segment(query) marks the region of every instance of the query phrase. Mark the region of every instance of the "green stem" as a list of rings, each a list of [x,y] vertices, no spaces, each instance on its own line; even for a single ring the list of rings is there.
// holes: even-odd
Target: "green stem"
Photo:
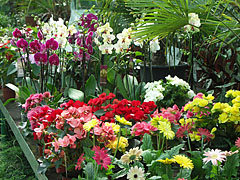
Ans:
[[[94,173],[94,180],[95,180],[97,176],[96,176],[98,172],[99,165],[97,163],[96,165],[96,160],[95,163],[95,167],[96,171]]]
[[[202,136],[201,141],[201,152],[203,152],[203,144],[204,138]]]
[[[121,134],[121,129],[120,127],[118,137],[116,151],[115,149],[113,160],[112,162],[114,162],[114,160],[116,156],[119,144],[119,142]]]
[[[163,136],[161,148],[161,152],[163,152],[164,144],[164,138]]]
[[[190,139],[189,134],[187,134],[187,138],[189,150],[192,151],[191,148]]]

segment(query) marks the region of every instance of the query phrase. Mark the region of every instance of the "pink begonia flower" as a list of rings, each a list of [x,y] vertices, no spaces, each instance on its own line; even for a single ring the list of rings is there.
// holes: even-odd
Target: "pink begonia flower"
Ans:
[[[43,39],[43,35],[41,31],[38,31],[37,36],[39,40],[42,40]]]
[[[194,99],[198,98],[203,99],[203,95],[205,95],[203,93],[199,93],[195,96],[194,96],[193,100]]]
[[[150,124],[149,124],[144,121],[143,122],[139,122],[134,125],[131,129],[131,134],[137,136],[144,135],[145,133],[149,134],[154,131],[157,131],[158,129]]]
[[[47,98],[48,99],[52,97],[50,93],[51,92],[46,91],[48,92],[44,92],[43,94],[43,98]]]
[[[12,35],[16,38],[18,38],[22,36],[22,35],[21,31],[17,28],[13,31]]]
[[[162,113],[160,115],[167,119],[172,123],[177,124],[179,119],[181,118],[182,114],[181,114],[179,109],[177,105],[174,105],[171,109],[171,107],[166,108],[168,109],[163,108],[161,109]]]
[[[40,65],[41,63],[46,65],[47,63],[48,57],[47,59],[47,54],[43,54],[39,52],[34,55],[34,59],[37,65]]]
[[[235,145],[239,148],[240,148],[240,137],[237,137],[239,138],[235,141]]]
[[[59,64],[59,57],[55,54],[54,54],[49,57],[49,61],[50,65],[53,65],[58,66]]]
[[[53,38],[51,38],[51,39],[46,41],[46,48],[48,49],[57,50],[59,45],[58,46],[58,42]]]
[[[203,162],[208,163],[210,160],[214,166],[218,166],[218,161],[221,162],[225,160],[226,158],[226,156],[225,152],[222,151],[218,149],[213,150],[213,149],[210,151],[206,152],[205,151],[203,155],[208,157],[203,158]]]
[[[87,131],[84,130],[82,126],[81,128],[75,128],[74,131],[75,135],[74,136],[79,139],[80,139],[80,140],[85,138],[87,135]]]
[[[37,135],[38,139],[41,139],[42,134],[44,129],[44,125],[42,124],[41,123],[39,128],[35,128],[34,131],[35,133],[36,131],[36,137]]]
[[[18,48],[26,49],[28,47],[28,43],[25,39],[21,38],[22,39],[18,40],[16,44]]]
[[[59,146],[66,147],[70,144],[70,142],[68,136],[64,136],[63,139],[61,138],[58,139],[59,145]]]
[[[52,142],[53,147],[54,145],[55,151],[56,153],[59,149],[59,143],[57,139],[55,138],[54,137],[54,142]]]
[[[73,145],[75,143],[76,139],[76,137],[68,134],[66,135],[68,136],[70,145]]]
[[[76,119],[72,117],[73,118],[67,119],[67,123],[72,127],[75,128],[79,127],[79,126],[81,122],[79,119]]]

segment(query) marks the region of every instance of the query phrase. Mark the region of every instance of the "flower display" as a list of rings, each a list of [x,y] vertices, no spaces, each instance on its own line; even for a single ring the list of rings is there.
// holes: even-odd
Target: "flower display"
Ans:
[[[192,164],[192,160],[191,160],[185,156],[181,155],[175,155],[173,158],[177,164],[178,163],[180,166],[181,167],[191,169],[195,168],[194,167],[193,162]]]
[[[127,175],[127,179],[132,180],[144,180],[145,179],[144,176],[144,172],[142,168],[138,168],[137,166],[133,167],[129,170],[129,171]]]

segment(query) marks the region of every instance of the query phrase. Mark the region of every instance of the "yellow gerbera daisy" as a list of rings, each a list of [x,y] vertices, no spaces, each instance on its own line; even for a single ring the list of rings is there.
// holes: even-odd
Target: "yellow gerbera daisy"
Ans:
[[[187,157],[183,155],[175,155],[173,158],[177,164],[178,163],[180,166],[181,167],[191,169],[193,169],[194,168],[194,164],[193,166],[192,160]]]
[[[132,126],[132,122],[128,121],[123,117],[121,118],[118,114],[117,116],[116,114],[115,119],[122,124]]]
[[[171,164],[175,162],[175,160],[174,159],[170,159],[166,158],[165,160],[162,159],[156,161],[166,164]]]
[[[91,128],[95,127],[98,123],[98,120],[97,119],[93,119],[89,121],[83,125],[83,127],[86,131],[90,131],[91,129]]]

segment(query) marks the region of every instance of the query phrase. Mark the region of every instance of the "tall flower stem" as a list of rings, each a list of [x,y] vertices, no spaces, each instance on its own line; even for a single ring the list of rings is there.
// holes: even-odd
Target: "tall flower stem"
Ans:
[[[96,179],[98,172],[98,170],[99,166],[96,162],[95,160],[95,169],[96,171],[94,173],[94,180]]]
[[[189,134],[187,134],[187,138],[189,150],[192,151],[191,148],[190,139]]]
[[[121,129],[120,127],[119,131],[117,143],[116,149],[114,153],[114,156],[112,162],[114,162],[118,149],[120,139],[121,133]]]

